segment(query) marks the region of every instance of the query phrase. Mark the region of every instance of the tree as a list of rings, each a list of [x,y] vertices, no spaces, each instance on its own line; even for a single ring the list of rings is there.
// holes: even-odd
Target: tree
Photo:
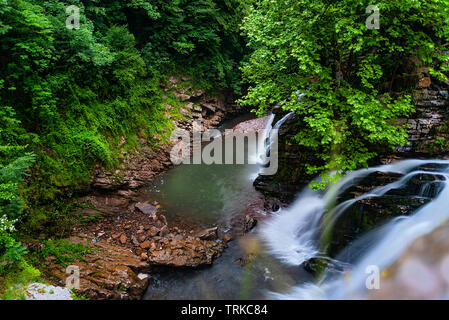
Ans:
[[[340,173],[366,166],[369,160],[375,157],[378,146],[383,145],[393,148],[406,142],[406,128],[393,125],[392,119],[409,115],[413,110],[410,91],[392,92],[392,85],[411,58],[416,57],[419,64],[429,66],[432,73],[441,79],[445,79],[444,73],[448,68],[444,44],[449,38],[449,0],[417,0],[377,1],[380,12],[380,29],[369,29],[365,23],[370,14],[365,12],[371,1],[357,0],[330,1],[326,0],[309,1],[305,0],[258,0],[253,6],[249,15],[244,21],[243,30],[249,38],[249,46],[254,50],[243,69],[245,79],[250,85],[248,93],[241,102],[246,105],[258,105],[258,113],[264,113],[272,104],[280,101],[285,110],[295,111],[299,118],[295,141],[315,154],[319,162],[305,164],[308,174],[321,174],[325,181],[329,180],[329,172],[338,169]],[[297,99],[297,91],[304,94],[303,99]]]
[[[2,189],[12,202],[0,198],[0,214],[22,198],[28,205],[28,220],[21,223],[36,231],[51,230],[52,223],[58,223],[62,211],[48,209],[56,202],[89,183],[92,168],[99,164],[108,168],[118,165],[122,147],[132,150],[138,138],[160,138],[167,134],[173,125],[170,115],[177,116],[177,110],[168,110],[161,100],[170,99],[159,85],[166,75],[190,75],[206,89],[237,88],[240,82],[239,62],[243,52],[243,42],[238,30],[244,13],[246,0],[178,0],[172,1],[148,0],[0,0],[0,121],[0,171],[5,172],[25,172],[21,156],[32,152],[36,158],[29,170],[31,176],[24,181],[10,177],[11,181],[1,181]],[[79,28],[66,28],[67,8],[73,5],[79,7]],[[119,143],[123,136],[129,144],[123,146]]]

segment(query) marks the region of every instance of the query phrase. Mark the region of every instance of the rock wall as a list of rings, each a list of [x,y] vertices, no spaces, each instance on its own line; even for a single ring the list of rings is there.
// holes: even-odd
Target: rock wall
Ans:
[[[442,89],[430,86],[417,91],[414,95],[415,105],[415,112],[409,119],[399,119],[398,124],[407,124],[410,126],[409,137],[409,145],[402,147],[395,150],[394,155],[401,157],[433,157],[431,156],[441,157],[447,155],[449,150],[449,93],[448,89]]]

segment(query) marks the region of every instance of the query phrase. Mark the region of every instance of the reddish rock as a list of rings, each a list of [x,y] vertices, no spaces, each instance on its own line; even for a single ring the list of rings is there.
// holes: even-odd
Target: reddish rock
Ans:
[[[225,233],[222,238],[225,243],[227,243],[233,240],[233,236],[229,233]]]
[[[212,264],[213,260],[221,254],[226,245],[222,242],[203,240],[193,237],[188,237],[187,239],[179,240],[166,241],[155,247],[152,246],[150,251],[147,252],[149,256],[148,260],[151,264],[175,267],[195,267],[206,264]]]
[[[77,294],[85,296],[90,299],[94,300],[119,299],[140,299],[147,288],[148,279],[142,279],[137,276],[139,270],[143,270],[147,267],[147,263],[143,261],[129,250],[118,246],[109,245],[103,241],[94,244],[95,249],[83,257],[85,261],[81,262],[71,262],[71,265],[75,265],[79,267],[80,273],[80,289],[75,290]],[[45,269],[44,275],[46,279],[59,286],[65,286],[67,277],[66,271],[65,267],[51,262]],[[86,239],[72,238],[69,241],[76,243],[85,243]],[[117,290],[120,287],[125,290]]]
[[[140,247],[143,249],[148,249],[150,247],[151,243],[151,242],[147,240],[147,241],[144,242],[140,244]]]
[[[258,221],[249,215],[246,215],[245,217],[244,224],[244,228],[245,232],[249,232],[251,230],[256,226],[257,222]]]
[[[202,240],[216,240],[218,237],[218,227],[214,227],[212,228],[204,229],[198,232],[197,233],[197,237],[201,239]]]
[[[141,259],[143,260],[147,260],[148,258],[148,257],[147,253],[144,252],[140,254]]]
[[[160,236],[164,237],[165,236],[169,234],[169,230],[167,226],[165,225],[164,225],[159,232]]]
[[[122,244],[126,244],[127,240],[127,238],[125,234],[122,234],[120,237],[120,241]]]
[[[131,236],[131,240],[133,244],[133,245],[137,246],[139,245],[139,241],[137,240],[136,236],[132,235],[134,236]]]
[[[136,204],[135,207],[137,209],[141,212],[145,214],[153,215],[157,213],[158,209],[154,206],[150,204],[140,202]]]
[[[159,232],[160,231],[159,229],[155,227],[151,227],[148,232],[148,236],[152,237],[156,236]]]
[[[431,85],[431,81],[430,77],[424,77],[420,79],[417,86],[419,88],[426,88],[430,86]]]

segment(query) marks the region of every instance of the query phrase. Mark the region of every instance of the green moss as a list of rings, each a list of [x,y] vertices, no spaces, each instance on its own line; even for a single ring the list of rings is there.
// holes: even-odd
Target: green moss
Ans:
[[[72,289],[72,293],[71,296],[73,300],[89,300],[88,298],[83,295],[78,295],[76,291],[76,289]]]
[[[9,269],[2,279],[0,275],[0,298],[4,300],[25,300],[25,295],[24,291],[30,283],[39,281],[40,277],[40,272],[35,268],[26,262],[24,262],[10,270]]]
[[[449,143],[446,139],[442,137],[437,139],[429,145],[429,149],[432,154],[436,154],[443,153],[449,151]]]
[[[56,258],[55,262],[63,266],[63,267],[67,267],[69,263],[72,263],[78,261],[87,262],[84,258],[85,255],[92,252],[93,249],[87,244],[77,243],[78,244],[72,243],[65,239],[60,239],[56,240],[52,240],[42,241],[45,247],[38,252],[34,253],[29,257],[37,264],[43,263],[47,257],[52,256]]]

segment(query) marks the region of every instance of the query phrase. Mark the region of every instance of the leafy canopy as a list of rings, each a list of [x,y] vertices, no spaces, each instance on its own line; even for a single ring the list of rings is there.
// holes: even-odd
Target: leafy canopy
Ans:
[[[282,109],[294,111],[299,117],[295,141],[317,156],[317,161],[305,164],[306,173],[323,175],[325,181],[329,180],[328,172],[335,170],[346,171],[366,166],[369,160],[373,158],[379,145],[393,148],[406,142],[406,128],[393,125],[392,119],[409,115],[413,110],[410,94],[401,90],[394,92],[400,76],[410,58],[415,57],[420,64],[430,66],[433,74],[443,79],[448,59],[443,45],[449,38],[449,0],[397,0],[393,1],[385,0],[376,2],[380,12],[380,29],[368,29],[365,22],[369,15],[364,12],[372,1],[358,0],[331,1],[327,0],[259,0],[252,6],[250,14],[244,19],[243,29],[249,39],[249,46],[254,50],[243,68],[244,78],[250,85],[248,93],[241,102],[246,105],[256,105],[261,115],[274,103],[281,101]],[[296,92],[306,94],[299,102]]]
[[[97,165],[116,167],[123,156],[120,143],[123,136],[128,143],[122,147],[132,150],[139,137],[155,140],[166,135],[173,125],[168,116],[170,112],[163,100],[166,93],[158,86],[165,76],[176,74],[194,75],[196,80],[208,89],[238,87],[240,82],[239,63],[243,54],[243,40],[239,33],[239,26],[246,8],[245,0],[177,0],[173,1],[151,0],[0,0],[0,218],[4,212],[11,219],[16,219],[23,208],[27,209],[28,217],[36,232],[52,230],[51,225],[65,220],[64,209],[54,217],[48,208],[64,196],[68,196],[89,182],[91,170]],[[73,5],[79,7],[80,23],[78,30],[66,28],[67,7]],[[23,175],[26,171],[31,174],[23,184]]]

